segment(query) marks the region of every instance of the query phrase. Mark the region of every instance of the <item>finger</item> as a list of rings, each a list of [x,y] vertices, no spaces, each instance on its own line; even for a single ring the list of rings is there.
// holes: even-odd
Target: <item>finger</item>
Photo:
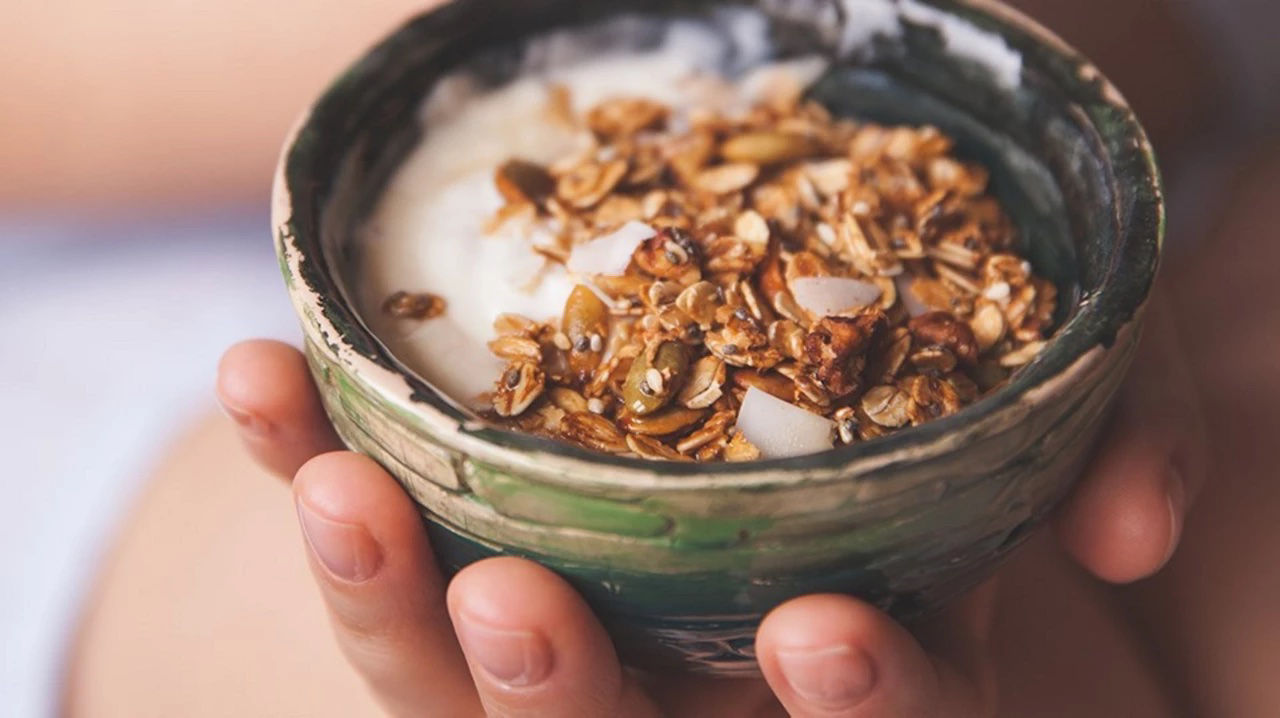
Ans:
[[[327,418],[303,356],[298,350],[284,343],[267,340],[251,340],[232,346],[220,360],[217,381],[217,396],[226,413],[237,423],[241,437],[250,451],[261,464],[280,476],[291,477],[306,461],[322,453],[343,448]]]
[[[1165,303],[1153,305],[1144,342],[1106,437],[1078,486],[1055,517],[1055,528],[1063,547],[1081,564],[1102,579],[1122,584],[1147,577],[1166,565],[1176,549],[1188,509],[1206,479],[1208,454],[1206,433],[1192,376],[1182,356],[1176,332]]]
[[[926,632],[932,655],[901,625],[865,603],[844,595],[814,595],[790,601],[767,615],[757,635],[757,654],[764,676],[789,714],[798,718],[886,718],[898,716],[964,718],[987,716],[993,711],[995,690],[986,645],[993,590],[986,586],[956,605],[945,619],[930,624]]]
[[[474,564],[460,572],[448,589],[448,607],[488,715],[535,715],[541,717],[625,717],[658,715],[652,704],[622,670],[608,636],[579,595],[557,575],[535,563],[515,558],[494,558]]]
[[[292,485],[314,576],[326,601],[339,644],[352,664],[369,683],[376,697],[396,716],[445,715],[452,716],[479,715],[479,703],[445,608],[445,585],[434,563],[418,510],[390,475],[369,458],[344,451],[317,456],[302,467]]]

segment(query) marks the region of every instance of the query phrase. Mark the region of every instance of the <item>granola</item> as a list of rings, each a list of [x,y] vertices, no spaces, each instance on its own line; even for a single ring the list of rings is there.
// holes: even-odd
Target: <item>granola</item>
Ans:
[[[797,92],[774,93],[774,100],[736,115],[704,108],[683,114],[648,99],[619,97],[574,116],[566,88],[556,87],[550,114],[588,138],[587,148],[545,166],[514,158],[495,169],[494,183],[506,203],[490,224],[533,224],[554,241],[536,249],[547,261],[566,265],[578,281],[559,318],[545,322],[510,314],[499,317],[490,350],[507,364],[490,395],[495,423],[613,454],[672,461],[742,461],[777,455],[777,449],[751,442],[741,410],[751,391],[772,397],[747,403],[777,409],[776,400],[809,412],[834,444],[852,444],[949,415],[1002,385],[1045,346],[1058,302],[1056,288],[1018,254],[1015,228],[987,189],[988,171],[953,155],[953,141],[934,127],[887,127],[835,117]],[[428,319],[445,311],[430,295],[398,293],[386,301],[386,311],[396,317]]]

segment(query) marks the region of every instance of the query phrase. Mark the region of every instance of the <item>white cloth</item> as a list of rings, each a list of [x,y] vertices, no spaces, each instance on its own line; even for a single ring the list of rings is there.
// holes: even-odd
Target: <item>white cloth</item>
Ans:
[[[56,715],[65,658],[87,589],[91,587],[116,527],[160,451],[192,418],[214,407],[212,389],[217,359],[227,344],[254,335],[294,340],[298,333],[271,246],[264,216],[258,220],[113,227],[0,223],[0,446],[7,471],[0,472],[0,717],[25,718]]]

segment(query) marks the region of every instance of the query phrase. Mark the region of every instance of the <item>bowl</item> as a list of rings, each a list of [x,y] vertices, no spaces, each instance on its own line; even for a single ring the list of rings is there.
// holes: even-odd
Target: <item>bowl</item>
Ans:
[[[441,565],[448,573],[495,554],[526,556],[561,574],[584,595],[611,633],[624,659],[638,666],[733,675],[754,673],[753,634],[763,614],[788,598],[820,591],[857,595],[906,622],[927,614],[988,576],[1058,502],[1081,471],[1134,353],[1148,292],[1158,265],[1164,221],[1161,185],[1149,140],[1121,96],[1093,65],[1036,23],[998,3],[972,0],[652,0],[580,2],[573,0],[459,0],[418,16],[377,45],[333,84],[304,116],[286,146],[274,188],[274,240],[291,298],[303,322],[306,354],[327,410],[346,445],[379,461],[419,504]],[[507,432],[478,422],[397,360],[369,330],[350,297],[360,259],[359,227],[399,162],[430,128],[416,109],[443,76],[461,71],[483,86],[497,87],[536,67],[654,45],[676,18],[708,27],[735,43],[746,26],[766,43],[726,53],[726,64],[760,53],[776,59],[820,53],[833,64],[811,93],[835,112],[886,122],[931,123],[957,138],[959,152],[985,163],[1038,271],[1056,282],[1064,299],[1051,344],[1003,388],[958,414],[889,436],[812,456],[738,464],[688,465],[595,455],[554,441]],[[538,39],[553,31],[582,39],[573,53],[549,53]]]

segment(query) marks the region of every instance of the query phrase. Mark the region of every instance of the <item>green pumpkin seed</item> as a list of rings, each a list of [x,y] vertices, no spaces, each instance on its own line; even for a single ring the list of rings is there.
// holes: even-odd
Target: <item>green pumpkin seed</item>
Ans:
[[[690,348],[681,342],[666,341],[644,352],[633,362],[623,387],[623,404],[630,412],[638,416],[651,414],[666,406],[674,396],[678,394],[687,378],[690,360]]]

